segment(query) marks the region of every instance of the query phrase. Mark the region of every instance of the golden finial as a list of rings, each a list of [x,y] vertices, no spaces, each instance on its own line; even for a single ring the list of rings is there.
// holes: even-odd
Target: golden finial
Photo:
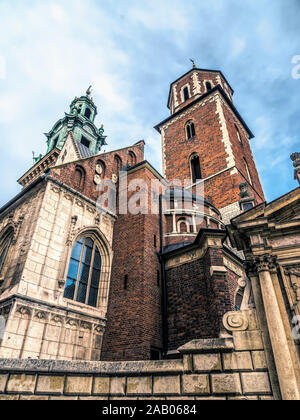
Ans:
[[[88,96],[91,94],[91,90],[92,86],[89,86],[88,91],[87,89],[86,93]]]
[[[196,68],[195,61],[192,59],[189,60],[192,62],[193,66],[193,68]]]

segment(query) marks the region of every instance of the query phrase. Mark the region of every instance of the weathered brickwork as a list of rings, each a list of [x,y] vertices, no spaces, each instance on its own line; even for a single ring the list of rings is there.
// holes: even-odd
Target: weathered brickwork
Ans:
[[[124,214],[119,216],[115,225],[113,246],[114,254],[107,329],[104,339],[104,346],[101,360],[130,360],[149,359],[151,355],[151,347],[162,350],[161,311],[161,267],[158,256],[160,244],[159,215],[145,214]],[[156,178],[148,168],[141,165],[140,171],[128,172],[128,182],[137,177],[144,180],[150,193],[151,180]],[[128,192],[128,202],[134,193]]]
[[[196,338],[218,338],[223,330],[222,318],[225,313],[234,309],[234,300],[241,272],[243,272],[242,263],[236,256],[233,260],[232,267],[233,271],[225,267],[224,252],[222,248],[221,241],[224,236],[224,231],[214,231],[205,230],[197,240],[202,241],[201,252],[197,252],[195,247],[190,246],[184,247],[179,250],[169,253],[164,256],[166,263],[166,284],[168,304],[167,316],[168,320],[168,350],[174,350],[185,343]]]
[[[102,171],[100,175],[101,179],[105,179],[112,180],[113,175],[117,177],[119,176],[119,171],[128,164],[132,166],[143,161],[144,159],[144,142],[140,141],[139,143],[130,147],[95,156],[66,163],[52,169],[50,175],[74,189],[80,191],[85,196],[96,201],[100,194],[97,190],[97,185],[94,181],[96,173],[96,165],[99,164],[102,166]],[[83,180],[81,185],[76,184],[75,170],[80,167],[83,171]],[[130,156],[130,152],[134,154],[135,158],[133,162]],[[116,156],[119,160],[119,164],[117,166]]]

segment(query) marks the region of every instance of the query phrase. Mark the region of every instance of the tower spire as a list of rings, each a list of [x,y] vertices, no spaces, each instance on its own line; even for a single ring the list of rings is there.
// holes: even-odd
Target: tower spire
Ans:
[[[190,59],[191,63],[192,61],[193,67],[194,68],[196,68],[195,61],[194,59]]]

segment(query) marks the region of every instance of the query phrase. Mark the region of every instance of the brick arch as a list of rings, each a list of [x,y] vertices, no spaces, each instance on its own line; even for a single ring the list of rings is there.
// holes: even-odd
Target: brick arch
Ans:
[[[81,190],[84,188],[85,183],[86,173],[83,167],[79,165],[76,165],[74,175],[74,183],[76,189],[77,187],[80,191]]]

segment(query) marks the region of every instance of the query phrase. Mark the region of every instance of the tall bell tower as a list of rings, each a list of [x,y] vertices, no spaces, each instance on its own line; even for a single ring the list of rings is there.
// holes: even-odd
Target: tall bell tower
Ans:
[[[160,132],[162,140],[163,168],[163,173],[168,181],[179,180],[188,182],[187,188],[193,191],[198,183],[204,181],[204,196],[220,210],[225,223],[229,222],[231,218],[265,200],[262,187],[251,150],[250,141],[254,136],[234,105],[233,100],[234,91],[224,76],[221,71],[199,69],[194,65],[192,69],[171,84],[169,93],[168,106],[171,115],[155,127]]]
[[[47,154],[55,148],[61,150],[70,131],[73,131],[74,138],[77,142],[82,144],[88,148],[92,153],[97,154],[99,153],[103,145],[106,145],[103,126],[98,129],[95,124],[95,119],[97,115],[97,108],[91,96],[91,86],[83,97],[75,97],[75,98],[70,105],[70,112],[65,114],[65,116],[57,122],[49,132],[44,134],[47,138]]]

